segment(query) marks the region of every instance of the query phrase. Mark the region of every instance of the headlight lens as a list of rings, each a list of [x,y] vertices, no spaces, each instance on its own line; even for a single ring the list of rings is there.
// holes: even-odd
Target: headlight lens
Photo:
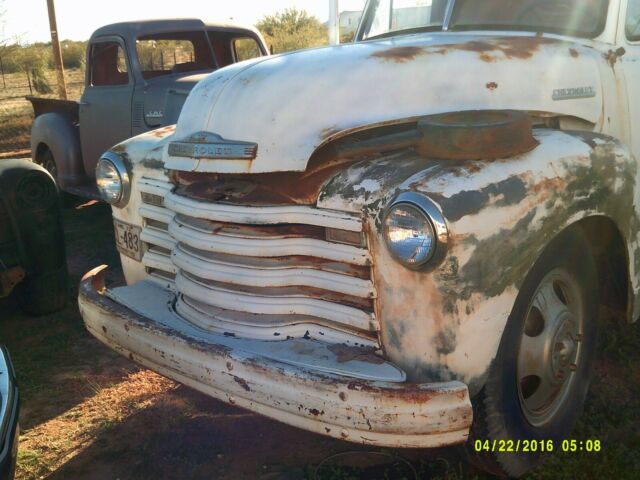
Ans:
[[[125,167],[120,157],[111,152],[107,152],[99,160],[96,167],[96,183],[102,199],[112,205],[120,207],[124,206],[128,202],[129,190],[129,178]]]
[[[396,259],[409,268],[416,268],[426,263],[433,257],[436,247],[437,240],[433,225],[425,213],[417,207],[407,203],[399,203],[391,207],[384,220],[384,236],[389,250]]]
[[[388,249],[394,258],[407,268],[415,270],[420,269],[433,269],[443,262],[447,254],[449,246],[449,233],[446,220],[439,206],[423,193],[412,191],[406,191],[399,194],[387,209],[383,221],[383,232]]]

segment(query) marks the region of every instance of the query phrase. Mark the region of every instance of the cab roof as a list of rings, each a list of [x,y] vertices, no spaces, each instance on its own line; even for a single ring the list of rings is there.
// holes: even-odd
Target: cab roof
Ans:
[[[92,34],[91,39],[102,36],[117,35],[125,37],[136,37],[167,32],[173,32],[203,30],[203,29],[210,30],[259,33],[253,27],[236,24],[216,22],[206,22],[200,19],[190,18],[192,19],[162,19],[121,22],[107,25],[99,28]]]

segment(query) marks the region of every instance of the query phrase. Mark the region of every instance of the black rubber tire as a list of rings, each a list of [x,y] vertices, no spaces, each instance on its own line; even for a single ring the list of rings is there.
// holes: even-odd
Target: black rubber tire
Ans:
[[[17,288],[17,297],[19,305],[24,312],[36,316],[44,315],[58,311],[65,307],[69,296],[69,280],[66,265],[57,270],[27,277]]]
[[[492,363],[487,381],[480,393],[473,398],[474,420],[468,441],[464,447],[464,453],[468,461],[476,467],[495,475],[506,477],[520,477],[540,463],[544,453],[488,452],[475,452],[474,445],[476,440],[493,442],[503,440],[525,440],[552,441],[556,450],[560,448],[562,440],[569,436],[582,410],[588,389],[597,346],[597,334],[599,295],[596,264],[580,229],[558,238],[545,250],[528,275],[520,290],[501,340],[497,356]],[[548,423],[540,427],[533,427],[527,420],[522,412],[517,388],[517,356],[526,313],[531,300],[539,284],[549,271],[561,267],[573,276],[582,292],[582,298],[585,315],[582,345],[582,358],[565,402]]]

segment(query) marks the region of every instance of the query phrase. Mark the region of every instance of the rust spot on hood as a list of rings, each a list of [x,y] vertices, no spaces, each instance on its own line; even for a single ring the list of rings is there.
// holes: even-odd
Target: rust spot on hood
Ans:
[[[492,91],[498,88],[498,84],[495,82],[489,82],[486,84],[486,88]]]
[[[159,138],[163,138],[168,135],[174,133],[176,128],[176,125],[170,125],[168,126],[162,127],[151,131],[150,130],[149,135]]]
[[[404,63],[408,61],[413,60],[419,55],[426,53],[423,48],[415,46],[405,46],[403,47],[394,47],[389,49],[376,52],[370,55],[371,57],[380,59],[386,61],[392,61],[396,63]]]
[[[487,62],[494,62],[500,59],[495,54],[500,53],[508,59],[529,59],[536,53],[541,45],[559,43],[559,40],[538,36],[511,36],[507,37],[501,37],[489,38],[485,40],[475,40],[462,43],[438,46],[434,46],[432,52],[444,55],[454,50],[473,52],[477,53],[480,60]]]
[[[571,48],[570,47],[569,52],[571,56],[571,57],[576,58],[580,55],[579,54],[577,50],[573,48]]]

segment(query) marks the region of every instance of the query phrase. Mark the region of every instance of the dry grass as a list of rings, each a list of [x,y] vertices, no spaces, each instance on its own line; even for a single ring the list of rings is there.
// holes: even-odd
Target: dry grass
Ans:
[[[151,405],[170,390],[176,388],[176,384],[165,378],[146,370],[130,372],[115,384],[110,384],[113,379],[91,376],[78,378],[72,373],[72,379],[86,382],[86,388],[92,390],[95,394],[62,414],[27,431],[21,436],[19,458],[19,478],[28,479],[37,479],[53,472],[69,462],[86,449],[99,437],[116,425],[123,423],[134,413]],[[70,379],[57,376],[57,381],[67,381]]]
[[[4,83],[0,80],[0,157],[21,156],[28,156],[30,127],[33,119],[32,105],[24,98],[28,95],[39,95],[34,91],[30,91],[26,75],[22,73],[13,73],[4,75]],[[68,95],[71,100],[79,100],[83,90],[84,72],[79,69],[65,71]],[[56,82],[55,71],[51,70],[46,75],[49,85],[55,90]],[[54,99],[57,95],[51,94],[46,96]]]

